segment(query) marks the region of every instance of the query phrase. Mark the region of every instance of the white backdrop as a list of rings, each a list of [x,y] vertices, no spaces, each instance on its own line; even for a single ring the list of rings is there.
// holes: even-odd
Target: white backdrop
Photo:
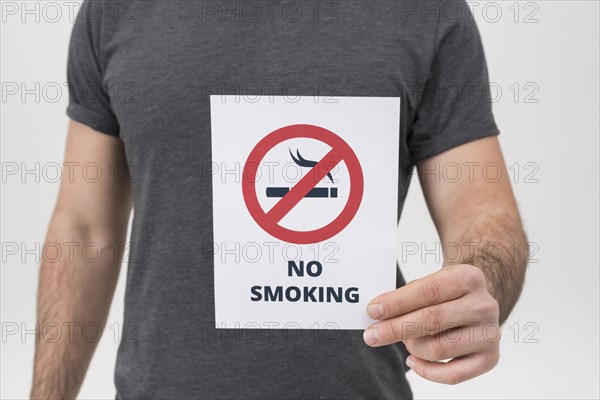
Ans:
[[[598,398],[599,352],[599,213],[599,48],[598,1],[521,1],[471,2],[485,45],[491,80],[498,96],[493,108],[502,133],[500,137],[530,241],[536,248],[520,302],[503,329],[501,362],[492,373],[455,387],[430,383],[411,373],[409,376],[416,398]],[[42,244],[58,188],[52,162],[61,164],[67,123],[65,77],[68,40],[72,24],[71,12],[77,1],[2,1],[1,48],[1,78],[2,82],[1,137],[2,174],[1,213],[2,226],[1,309],[2,329],[0,397],[5,398],[25,398],[29,392],[34,345],[35,301],[39,248]],[[437,237],[416,178],[409,192],[400,226],[399,250],[420,249],[417,253],[406,251],[399,257],[408,280],[434,272],[439,266],[438,255],[423,250],[435,249]],[[84,398],[114,398],[113,371],[117,347],[116,333],[122,322],[125,267],[123,268],[108,322],[109,327],[99,345],[79,397]],[[24,3],[32,11],[23,13]],[[22,98],[23,88],[30,92]],[[18,94],[10,95],[17,88]]]

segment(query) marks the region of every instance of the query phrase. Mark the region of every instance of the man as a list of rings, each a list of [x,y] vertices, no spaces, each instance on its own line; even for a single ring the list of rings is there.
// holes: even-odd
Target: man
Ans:
[[[342,2],[292,3],[125,1],[85,1],[75,24],[70,45],[68,71],[71,93],[67,115],[71,116],[65,158],[68,165],[91,166],[102,173],[64,178],[47,237],[47,242],[90,244],[101,250],[93,261],[83,251],[75,251],[73,259],[41,264],[38,319],[41,325],[52,321],[76,327],[54,343],[41,340],[36,348],[32,398],[73,398],[77,394],[96,344],[82,327],[104,325],[118,275],[131,206],[135,209],[128,266],[123,333],[115,373],[117,398],[225,398],[230,399],[345,398],[408,398],[412,395],[404,374],[407,365],[423,378],[453,385],[489,371],[498,362],[498,324],[505,320],[517,300],[524,279],[526,241],[500,149],[488,94],[488,77],[481,41],[471,14],[463,2],[350,1]],[[364,331],[300,331],[293,341],[279,330],[260,330],[251,339],[236,330],[214,330],[213,260],[201,252],[203,244],[212,243],[211,180],[204,172],[211,159],[209,94],[401,97],[399,211],[403,205],[413,167],[417,165],[425,197],[444,246],[451,244],[461,251],[438,272],[405,285],[399,273],[395,291],[374,298],[365,312],[380,321]],[[448,165],[458,165],[461,179],[445,179],[435,172]],[[486,165],[497,166],[494,176],[486,176]]]

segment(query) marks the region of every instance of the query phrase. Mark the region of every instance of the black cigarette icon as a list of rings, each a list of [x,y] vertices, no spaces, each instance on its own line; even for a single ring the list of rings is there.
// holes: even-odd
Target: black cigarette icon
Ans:
[[[315,187],[308,192],[304,197],[307,198],[337,198],[338,192],[337,188]],[[291,189],[287,187],[266,187],[266,196],[274,198],[280,198],[286,195]]]

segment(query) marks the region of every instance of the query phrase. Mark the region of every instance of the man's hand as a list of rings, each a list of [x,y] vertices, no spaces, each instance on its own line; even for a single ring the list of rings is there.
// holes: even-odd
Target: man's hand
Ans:
[[[371,346],[380,346],[403,341],[411,354],[407,361],[408,366],[423,378],[437,382],[449,384],[456,384],[480,375],[492,369],[498,361],[500,332],[499,325],[499,309],[497,301],[488,293],[485,277],[479,268],[469,265],[463,264],[450,266],[424,278],[416,280],[399,289],[378,296],[369,303],[368,312],[370,317],[381,321],[369,327],[364,334],[364,341]],[[453,359],[446,363],[439,361]]]
[[[528,255],[528,246],[497,137],[491,136],[464,144],[424,160],[418,166],[421,185],[443,248],[450,244],[460,249],[459,255],[451,259],[445,259],[443,269],[429,276],[416,280],[397,290],[380,295],[371,301],[367,312],[372,318],[382,320],[365,331],[364,339],[368,345],[377,346],[403,341],[411,355],[407,360],[408,366],[425,379],[448,384],[460,383],[491,370],[499,359],[500,324],[504,322],[517,301],[522,287]],[[449,165],[460,168],[456,179],[445,179],[437,173]],[[485,166],[495,166],[493,177]],[[439,361],[451,359],[447,364]]]

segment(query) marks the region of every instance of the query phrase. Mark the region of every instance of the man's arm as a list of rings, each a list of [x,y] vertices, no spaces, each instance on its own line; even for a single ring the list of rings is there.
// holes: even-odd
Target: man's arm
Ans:
[[[65,157],[65,167],[61,182],[59,195],[46,237],[46,243],[57,243],[62,252],[58,262],[41,261],[38,300],[38,329],[51,324],[58,324],[62,333],[59,340],[40,336],[36,346],[34,372],[31,398],[56,399],[75,398],[81,385],[97,342],[95,326],[103,329],[108,313],[119,272],[131,205],[130,187],[123,145],[119,139],[93,130],[85,125],[72,121],[69,127]]]
[[[488,371],[495,366],[499,357],[499,323],[505,320],[519,297],[525,273],[527,244],[497,137],[488,137],[459,146],[424,161],[418,166],[420,179],[428,206],[445,249],[455,249],[459,251],[445,256],[444,268],[434,274],[414,281],[399,289],[378,296],[369,303],[368,312],[372,318],[382,320],[365,330],[365,342],[373,347],[403,341],[411,354],[406,363],[420,376],[436,382],[455,384],[472,378]],[[449,165],[460,170],[460,179],[440,177],[439,171],[448,170]],[[452,359],[446,363],[440,361]]]
[[[419,176],[428,206],[444,247],[457,245],[461,246],[461,257],[455,257],[452,253],[445,258],[444,266],[455,264],[467,264],[479,267],[485,275],[488,290],[498,302],[500,310],[499,322],[503,323],[516,303],[521,292],[526,266],[527,241],[522,225],[508,174],[497,137],[488,137],[456,148],[426,160],[419,165]],[[435,169],[437,163],[440,169],[449,165],[462,167],[460,178],[457,182],[441,179],[437,183],[433,175],[426,173]]]

